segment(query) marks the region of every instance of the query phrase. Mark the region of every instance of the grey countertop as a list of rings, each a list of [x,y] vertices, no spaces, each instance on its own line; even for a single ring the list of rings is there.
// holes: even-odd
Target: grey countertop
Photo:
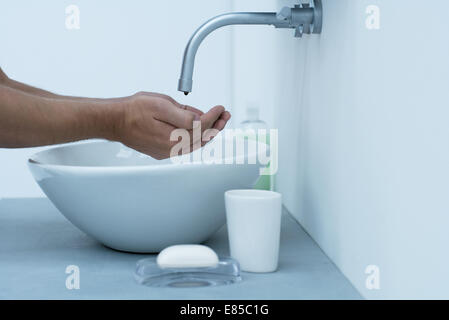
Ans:
[[[237,284],[225,286],[196,288],[154,288],[137,285],[133,276],[136,261],[149,255],[132,254],[114,251],[103,246],[80,231],[64,218],[47,199],[0,199],[0,299],[7,299],[361,299],[360,295],[317,245],[286,212],[283,217],[279,268],[277,272],[268,274],[242,273],[243,281]],[[206,244],[214,249],[220,255],[228,255],[228,247],[226,229],[222,228]],[[67,290],[65,283],[68,276],[65,272],[68,265],[78,265],[80,272],[80,290]]]

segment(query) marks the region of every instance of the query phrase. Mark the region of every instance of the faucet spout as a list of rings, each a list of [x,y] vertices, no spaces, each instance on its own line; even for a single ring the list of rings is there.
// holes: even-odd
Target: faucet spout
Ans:
[[[321,4],[321,0],[312,1],[313,5],[297,5],[293,8],[284,7],[279,13],[273,12],[240,12],[223,14],[215,17],[209,20],[197,29],[190,39],[185,49],[180,78],[178,84],[178,90],[187,94],[192,91],[193,73],[196,54],[201,43],[210,33],[219,28],[230,25],[272,25],[277,28],[289,28],[296,29],[295,36],[300,37],[304,33],[321,33],[321,19],[322,15]]]

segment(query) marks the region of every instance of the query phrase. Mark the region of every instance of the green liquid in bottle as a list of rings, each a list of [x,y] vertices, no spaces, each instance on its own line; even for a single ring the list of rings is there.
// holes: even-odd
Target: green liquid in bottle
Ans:
[[[259,109],[256,107],[247,107],[247,115],[248,119],[240,124],[243,130],[249,129],[254,130],[256,135],[255,140],[258,140],[257,134],[259,129],[266,129],[266,141],[258,141],[270,145],[270,141],[268,125],[263,121],[259,120]],[[274,176],[270,175],[261,175],[256,182],[253,188],[260,190],[273,190]],[[254,139],[254,137],[250,136],[244,135],[244,139]],[[270,163],[268,163],[267,168],[270,168]]]

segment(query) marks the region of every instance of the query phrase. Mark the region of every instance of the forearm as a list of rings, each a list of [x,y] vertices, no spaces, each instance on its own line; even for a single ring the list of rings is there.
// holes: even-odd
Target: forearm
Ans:
[[[38,146],[75,141],[92,138],[103,138],[113,140],[115,128],[121,107],[121,101],[117,99],[84,99],[79,101],[49,98],[31,94],[0,84],[0,147],[14,148]]]
[[[51,92],[45,90],[30,86],[14,80],[8,78],[2,83],[6,86],[23,92],[48,98],[62,98],[62,96],[60,96]]]
[[[31,86],[9,78],[0,67],[0,84],[23,92],[46,98],[59,99],[78,101],[92,100],[93,101],[101,101],[101,99],[95,99],[80,97],[60,95],[38,88]]]
[[[3,71],[0,67],[0,84],[17,90],[23,91],[23,92],[36,95],[49,98],[55,98],[62,97],[48,91],[30,86],[14,80],[9,78]]]

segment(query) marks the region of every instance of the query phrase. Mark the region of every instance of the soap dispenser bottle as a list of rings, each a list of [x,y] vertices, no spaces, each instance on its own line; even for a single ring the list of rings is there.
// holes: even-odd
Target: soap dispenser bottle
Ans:
[[[246,112],[247,120],[243,121],[241,124],[241,128],[245,130],[246,129],[251,129],[255,130],[256,135],[258,129],[264,129],[268,131],[268,125],[263,121],[259,119],[259,109],[256,105],[251,105],[246,108]]]
[[[258,129],[264,129],[266,133],[266,141],[260,141],[269,145],[270,138],[269,137],[269,128],[266,122],[260,120],[259,115],[259,109],[257,105],[251,104],[246,108],[246,112],[247,120],[243,121],[240,125],[241,129],[246,130],[251,129],[249,130],[254,130],[257,140]],[[253,189],[268,190],[274,190],[274,176],[262,175],[257,181]],[[245,139],[248,139],[249,137],[245,135]],[[267,165],[269,168],[270,164]]]

